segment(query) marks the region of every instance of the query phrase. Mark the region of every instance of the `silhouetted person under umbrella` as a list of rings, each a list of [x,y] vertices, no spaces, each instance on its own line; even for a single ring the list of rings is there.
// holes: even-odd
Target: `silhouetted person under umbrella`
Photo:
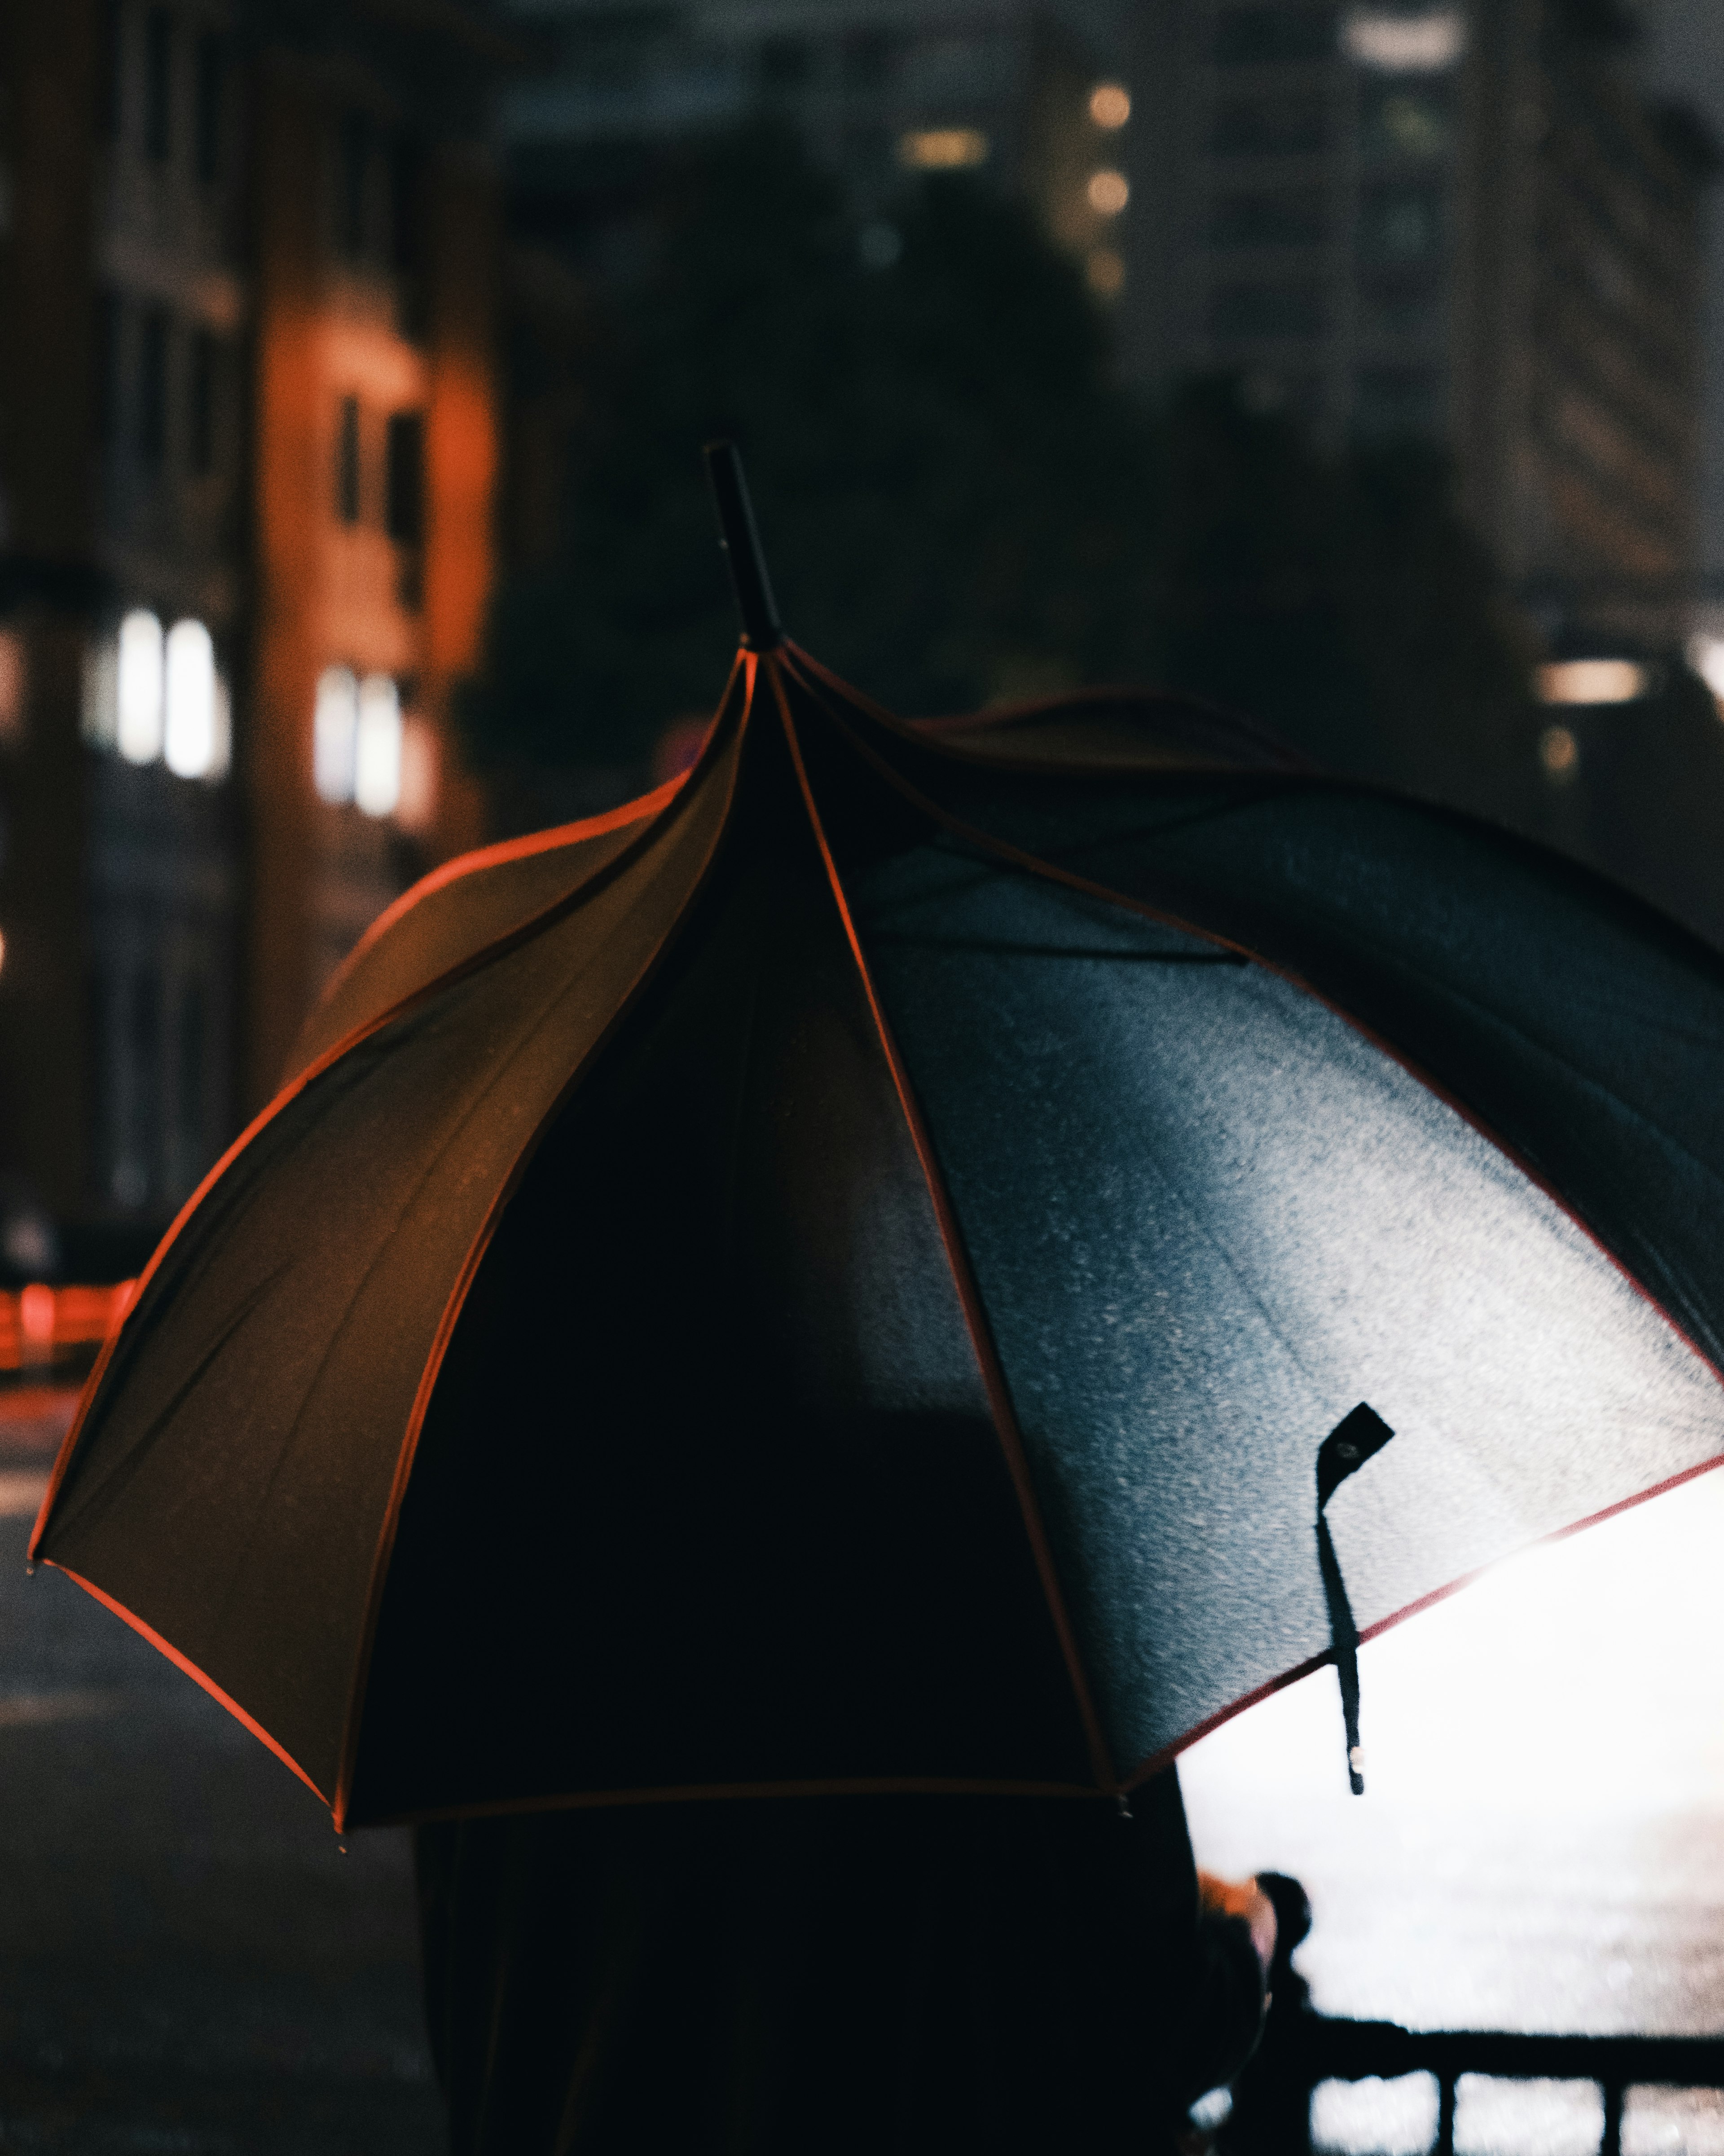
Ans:
[[[1053,2152],[1080,2145],[1172,2149],[1192,2100],[1237,2073],[1259,2035],[1275,1919],[1262,1896],[1239,1889],[1230,1915],[1202,1903],[1175,1773],[1168,1770],[1132,1794],[1129,1813],[1098,1800],[939,1795],[842,1797],[632,1805],[421,1825],[416,1834],[431,2041],[450,2110],[453,2156],[582,2156],[673,2149],[757,2156],[920,2150]]]

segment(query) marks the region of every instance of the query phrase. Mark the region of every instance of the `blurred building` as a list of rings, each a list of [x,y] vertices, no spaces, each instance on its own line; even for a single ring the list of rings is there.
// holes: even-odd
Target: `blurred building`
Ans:
[[[448,690],[474,654],[490,576],[495,427],[492,382],[494,194],[482,145],[485,90],[500,49],[484,23],[446,0],[70,0],[0,14],[0,1213],[42,1204],[78,1237],[160,1223],[276,1083],[307,1004],[366,924],[422,865],[477,836],[475,807],[447,750]]]
[[[895,253],[891,203],[909,176],[936,168],[968,169],[1029,198],[1053,238],[1085,263],[1096,291],[1111,300],[1124,278],[1116,234],[1128,187],[1115,153],[1130,104],[1113,80],[1126,44],[1129,0],[695,0],[647,9],[614,0],[505,0],[509,12],[549,39],[541,70],[511,87],[499,108],[515,227],[600,276],[628,272],[638,240],[634,213],[657,157],[675,142],[766,115],[796,127],[814,155],[841,177],[855,210],[864,259],[883,267]]]
[[[1135,192],[1122,307],[1126,346],[1142,379],[1159,383],[1195,371],[1233,371],[1262,404],[1290,407],[1333,439],[1412,435],[1452,451],[1471,519],[1557,649],[1622,637],[1674,644],[1691,596],[1701,392],[1702,194],[1716,156],[1702,128],[1684,111],[1646,102],[1629,64],[1634,21],[1614,0],[1364,0],[1352,5],[1152,0],[1140,13],[1131,80],[1137,106],[1127,170]]]

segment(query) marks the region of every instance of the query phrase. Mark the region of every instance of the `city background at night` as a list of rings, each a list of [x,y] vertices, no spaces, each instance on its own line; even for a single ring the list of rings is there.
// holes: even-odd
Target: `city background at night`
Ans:
[[[372,923],[420,876],[479,845],[609,808],[687,767],[725,681],[736,626],[699,454],[715,435],[739,441],[788,627],[860,688],[916,718],[1126,681],[1175,690],[1242,714],[1315,762],[1485,816],[1607,872],[1724,947],[1724,20],[1714,0],[63,0],[0,7],[0,1552],[20,1560],[0,1589],[0,2147],[396,2150],[437,2146],[404,1844],[378,1834],[346,1853],[258,1747],[61,1580],[22,1580],[23,1543],[80,1378],[163,1229],[287,1073],[307,1014]],[[1385,1790],[1366,1830],[1336,1825],[1327,1671],[1200,1745],[1187,1775],[1199,1857],[1304,1871],[1320,1918],[1303,1964],[1326,2010],[1438,2025],[1716,2032],[1724,2024],[1724,1792],[1711,1478],[1516,1578],[1367,1651],[1384,1716]],[[1437,2097],[1421,2084],[1370,2109],[1337,2096],[1319,2120],[1331,2148],[1430,2147]],[[1516,2124],[1475,2095],[1457,2147],[1598,2147],[1592,2097]],[[1724,2100],[1631,2106],[1624,2148],[1724,2148]],[[1537,1745],[1477,1767],[1470,1715],[1512,1725],[1537,1698]],[[1574,1677],[1574,1628],[1609,1603],[1585,1667]]]

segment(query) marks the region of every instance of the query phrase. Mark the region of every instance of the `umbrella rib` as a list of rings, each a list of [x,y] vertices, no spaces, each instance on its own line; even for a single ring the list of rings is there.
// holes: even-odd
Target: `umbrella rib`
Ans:
[[[992,1417],[1014,1488],[1050,1615],[1064,1657],[1098,1785],[1107,1794],[1119,1794],[1120,1787],[1040,1514],[1009,1394],[970,1268],[967,1254],[931,1140],[875,985],[813,795],[775,655],[765,660],[800,791],[855,967],[919,1162],[989,1403]]]
[[[677,814],[694,793],[693,780],[715,756],[725,730],[723,706],[695,765],[685,777],[685,783],[648,820],[642,831],[590,880],[341,1038],[282,1086],[213,1164],[176,1215],[136,1283],[122,1320],[107,1335],[51,1471],[51,1491],[63,1481],[114,1361],[126,1328],[134,1319],[167,1252],[241,1152],[309,1086],[347,1053],[488,962],[530,938],[598,893],[629,866],[664,826],[663,819]],[[745,718],[752,698],[756,660],[746,654],[726,689],[726,700],[734,692],[739,672],[742,681],[741,709]],[[49,1518],[45,1506],[33,1534],[28,1553],[33,1559]]]
[[[710,848],[676,915],[600,1032],[521,1148],[507,1179],[494,1195],[449,1296],[420,1374],[378,1534],[341,1741],[335,1802],[331,1807],[337,1829],[344,1827],[351,1799],[372,1656],[403,1503],[432,1395],[462,1309],[499,1223],[546,1132],[593,1062],[614,1035],[675,941],[704,889],[724,844],[742,764],[740,752],[731,770],[729,788]],[[745,728],[751,712],[758,660],[752,654],[746,656],[740,726]]]
[[[1721,1383],[1724,1368],[1539,1168],[1455,1091],[1375,1028],[1297,972],[1230,937],[1049,862],[950,814],[900,774],[837,712],[817,685],[793,671],[793,677],[857,754],[889,785],[942,829],[977,850],[1013,867],[1180,931],[1257,966],[1328,1009],[1460,1116],[1552,1202]],[[1650,1118],[1644,1116],[1598,1081],[1578,1073],[1582,1083],[1652,1129],[1691,1161],[1696,1157]],[[1555,1059],[1555,1053],[1513,1027],[1512,1030],[1544,1055]],[[1450,992],[1475,1009],[1488,1009],[1457,988]],[[1487,1012],[1498,1024],[1511,1024]]]

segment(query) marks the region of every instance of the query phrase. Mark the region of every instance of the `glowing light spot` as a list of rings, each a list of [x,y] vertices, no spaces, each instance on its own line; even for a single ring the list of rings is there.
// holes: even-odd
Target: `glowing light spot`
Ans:
[[[148,609],[136,609],[125,615],[119,631],[116,692],[116,746],[127,762],[141,766],[153,762],[162,752],[164,707],[163,634],[159,618]]]
[[[1091,174],[1086,187],[1086,198],[1091,208],[1101,214],[1109,216],[1118,214],[1126,207],[1130,193],[1129,184],[1124,174],[1113,168],[1103,168]]]
[[[913,169],[931,170],[975,167],[985,162],[990,151],[989,137],[981,131],[971,128],[948,128],[908,131],[899,139],[900,162]]]
[[[1120,255],[1111,249],[1096,249],[1090,253],[1085,260],[1085,279],[1092,292],[1104,299],[1114,299],[1122,290],[1126,280],[1125,264]]]
[[[1721,716],[1724,716],[1724,637],[1704,634],[1697,634],[1688,641],[1686,654],[1691,667],[1704,681],[1721,704]]]
[[[1542,703],[1560,705],[1609,705],[1633,701],[1648,694],[1650,684],[1650,670],[1643,664],[1624,659],[1588,659],[1552,663],[1537,667],[1534,673],[1534,692]]]
[[[203,622],[188,619],[177,622],[166,637],[164,759],[170,771],[184,778],[201,778],[213,776],[221,758],[218,714],[221,700],[212,638]]]
[[[1123,85],[1114,82],[1105,82],[1096,85],[1090,94],[1088,108],[1090,119],[1095,126],[1111,131],[1122,127],[1129,121],[1132,108],[1130,94]]]
[[[1579,759],[1578,743],[1570,728],[1557,725],[1545,728],[1539,738],[1539,757],[1546,773],[1553,779],[1566,780],[1574,776],[1578,770]]]
[[[358,685],[351,670],[337,665],[326,669],[318,680],[313,728],[313,778],[318,797],[334,804],[354,799],[358,729]]]
[[[1347,56],[1360,65],[1385,73],[1435,73],[1456,66],[1467,49],[1466,19],[1459,8],[1444,6],[1409,16],[1365,7],[1355,9],[1342,23],[1342,46]]]
[[[55,1296],[52,1288],[41,1283],[33,1283],[23,1287],[18,1296],[18,1321],[25,1361],[43,1361],[51,1356],[55,1331]]]
[[[396,809],[401,796],[403,762],[403,725],[397,685],[389,676],[376,674],[367,676],[358,692],[352,798],[363,813],[372,817],[387,816]]]

